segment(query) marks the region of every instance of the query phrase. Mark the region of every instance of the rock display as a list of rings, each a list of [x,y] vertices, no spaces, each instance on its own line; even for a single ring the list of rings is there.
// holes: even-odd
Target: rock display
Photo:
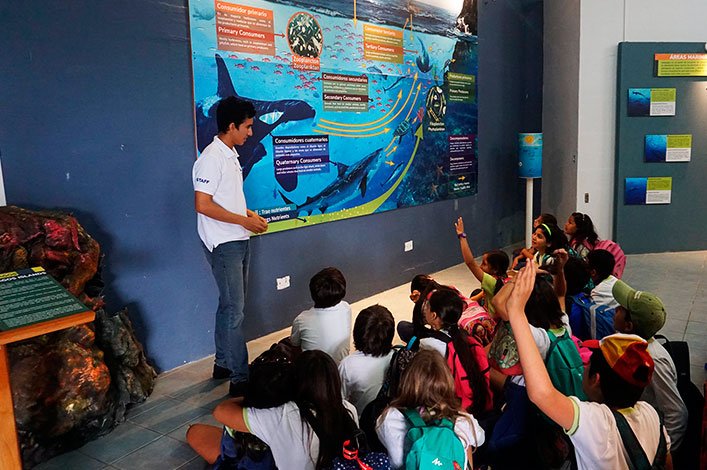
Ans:
[[[103,286],[99,270],[101,258],[99,245],[70,214],[54,211],[31,211],[12,206],[0,207],[0,272],[14,271],[40,265],[68,290],[96,313],[95,322],[9,345],[12,390],[18,433],[24,468],[30,468],[60,453],[79,447],[85,443],[109,432],[125,418],[126,409],[131,405],[143,402],[153,390],[156,373],[148,363],[142,345],[137,340],[126,310],[111,314],[106,313],[101,292]]]

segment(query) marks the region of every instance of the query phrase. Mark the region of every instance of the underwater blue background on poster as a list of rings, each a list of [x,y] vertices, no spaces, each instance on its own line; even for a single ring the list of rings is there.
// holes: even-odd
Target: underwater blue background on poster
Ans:
[[[381,5],[374,1],[357,2],[355,22],[352,1],[328,2],[325,8],[310,2],[273,2],[261,1],[221,2],[194,0],[189,2],[198,151],[202,150],[215,135],[214,103],[231,93],[254,102],[258,112],[253,135],[239,151],[248,206],[270,219],[270,232],[476,194],[478,176],[476,75],[478,71],[477,38],[472,34],[462,34],[455,26],[463,2],[451,0],[447,9],[425,3],[396,0]],[[322,158],[311,164],[295,165],[293,160],[284,172],[275,156],[274,138],[300,137],[300,148],[295,149],[292,158],[313,153]],[[326,87],[342,84],[327,79],[331,76],[364,83],[354,97],[355,104],[333,103]],[[450,166],[450,136],[474,136],[467,152]],[[328,155],[308,148],[307,137],[328,136]],[[394,51],[377,60],[369,48],[385,42],[391,35]],[[250,35],[267,38],[248,46]],[[330,110],[333,105],[342,105],[342,110]]]

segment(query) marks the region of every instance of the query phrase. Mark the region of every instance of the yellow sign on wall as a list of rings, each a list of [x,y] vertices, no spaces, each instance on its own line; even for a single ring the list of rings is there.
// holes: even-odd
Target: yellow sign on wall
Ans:
[[[654,55],[656,63],[656,76],[678,76],[683,77],[694,76],[698,77],[707,76],[707,54],[687,53],[658,53]]]

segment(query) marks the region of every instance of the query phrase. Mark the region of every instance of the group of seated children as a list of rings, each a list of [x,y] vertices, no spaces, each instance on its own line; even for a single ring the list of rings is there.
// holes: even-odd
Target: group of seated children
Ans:
[[[418,275],[412,280],[410,298],[414,303],[411,321],[400,321],[396,329],[407,346],[392,346],[396,323],[390,311],[379,304],[362,309],[352,326],[355,351],[349,354],[351,307],[344,300],[347,284],[339,269],[327,268],[314,275],[309,285],[315,306],[294,318],[290,342],[304,350],[292,360],[289,391],[276,406],[249,406],[249,397],[226,400],[213,413],[224,428],[193,424],[187,434],[188,443],[215,468],[227,468],[228,452],[239,435],[254,435],[268,445],[275,467],[282,469],[377,468],[561,468],[568,465],[583,469],[669,468],[685,434],[688,413],[678,393],[675,366],[665,348],[654,338],[667,318],[662,302],[653,294],[632,289],[617,277],[615,255],[601,248],[589,216],[573,212],[562,232],[552,214],[538,217],[531,247],[521,251],[509,268],[509,257],[500,249],[485,253],[480,264],[475,261],[461,217],[454,224],[464,262],[481,285],[480,295],[467,297],[453,287],[441,285],[428,275]],[[612,313],[611,326],[607,327],[607,311]]]

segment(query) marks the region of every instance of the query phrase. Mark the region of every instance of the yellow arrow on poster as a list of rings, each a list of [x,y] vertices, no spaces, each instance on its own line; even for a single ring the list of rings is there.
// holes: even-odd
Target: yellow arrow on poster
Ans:
[[[389,132],[391,128],[385,128],[380,131],[375,133],[363,134],[345,134],[333,132],[328,132],[323,130],[317,129],[313,129],[313,131],[322,134],[351,138],[363,138],[372,137],[384,134]],[[364,130],[361,130],[357,132],[364,132]]]
[[[415,157],[420,141],[424,139],[423,134],[423,127],[421,124],[415,133],[416,141],[415,146],[405,167],[394,184],[387,191],[377,198],[361,206],[354,208],[357,213],[356,215],[365,215],[370,214],[377,210],[397,188],[402,181]]]
[[[418,84],[417,90],[411,106],[405,118],[406,121],[409,118],[412,111],[415,107],[416,105],[417,99],[419,95],[421,84]]]
[[[384,150],[384,152],[387,152],[388,150],[393,144],[395,140],[395,136],[393,136],[390,141],[389,143]]]
[[[420,142],[423,138],[423,127],[421,124],[415,133],[416,138],[416,143],[411,155],[405,167],[393,185],[387,191],[377,198],[363,205],[352,208],[330,213],[311,215],[305,219],[300,218],[296,218],[280,221],[272,222],[269,227],[269,233],[277,232],[288,229],[306,226],[329,221],[342,220],[346,218],[371,214],[381,206],[393,193],[401,183],[415,157]]]
[[[357,21],[356,4],[356,0],[353,0],[353,17],[354,29],[357,25]]]
[[[414,77],[413,84],[403,105],[394,115],[385,121],[374,126],[363,129],[342,129],[325,125],[319,124],[316,126],[319,128],[326,129],[343,133],[352,133],[368,131],[374,130],[379,128],[388,124],[397,118],[400,114],[407,106],[409,102],[413,92],[414,86],[418,78],[417,72]],[[422,84],[418,84],[417,89],[416,100],[419,93]],[[413,101],[413,108],[415,104]]]
[[[398,146],[395,146],[390,152],[386,154],[386,157],[390,156],[392,154],[397,150]]]
[[[374,121],[363,123],[352,124],[333,121],[328,120],[324,119],[321,119],[318,121],[340,127],[364,127],[375,124],[387,118],[396,108],[400,101],[402,97],[402,88],[398,94],[396,102],[392,106],[389,111],[380,118]]]

